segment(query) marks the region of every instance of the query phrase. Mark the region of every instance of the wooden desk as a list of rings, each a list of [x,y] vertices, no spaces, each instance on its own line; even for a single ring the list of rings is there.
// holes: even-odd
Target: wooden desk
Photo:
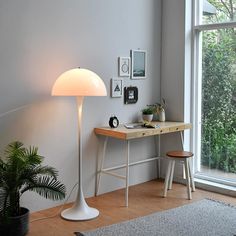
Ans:
[[[128,199],[129,177],[129,166],[135,165],[157,160],[158,164],[158,177],[160,177],[160,135],[163,134],[175,132],[179,132],[181,139],[182,147],[183,149],[183,131],[192,127],[191,124],[182,122],[166,122],[153,122],[153,124],[158,125],[158,128],[142,128],[128,129],[121,125],[117,128],[111,128],[107,127],[95,128],[94,131],[97,135],[101,135],[105,137],[103,145],[102,157],[101,160],[100,167],[98,167],[97,175],[96,190],[96,195],[98,195],[99,187],[101,179],[101,174],[107,174],[125,180],[126,185],[125,198],[125,203],[128,207]],[[130,163],[129,159],[130,157],[130,140],[134,139],[146,137],[150,137],[151,136],[158,137],[157,146],[157,156],[139,161]],[[126,160],[125,164],[108,168],[104,168],[105,157],[107,144],[109,137],[120,139],[125,141],[126,145]],[[111,171],[116,170],[122,168],[126,168],[126,174],[127,175],[123,176]]]

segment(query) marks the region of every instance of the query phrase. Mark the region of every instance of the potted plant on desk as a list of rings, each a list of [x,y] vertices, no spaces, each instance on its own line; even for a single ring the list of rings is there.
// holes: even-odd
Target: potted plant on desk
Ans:
[[[5,157],[0,157],[0,236],[22,236],[27,234],[29,221],[29,210],[20,206],[20,196],[27,191],[33,191],[46,198],[54,200],[62,200],[65,196],[65,186],[58,181],[57,176],[57,171],[52,167],[41,165],[43,157],[37,154],[38,150],[36,147],[25,148],[21,142],[16,141],[8,145],[5,151]]]
[[[165,109],[166,103],[165,99],[162,98],[162,99],[161,103],[157,103],[150,105],[147,106],[155,111],[153,112],[156,113],[158,116],[158,120],[162,122],[164,122],[166,118],[165,117]]]
[[[144,123],[146,121],[147,122],[151,122],[153,118],[153,114],[154,112],[153,107],[148,107],[142,110],[142,116]]]

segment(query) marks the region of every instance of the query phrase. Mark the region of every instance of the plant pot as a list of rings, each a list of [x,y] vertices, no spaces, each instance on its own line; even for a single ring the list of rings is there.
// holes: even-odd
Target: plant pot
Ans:
[[[159,121],[164,122],[165,120],[165,111],[160,111],[159,114]]]
[[[3,236],[23,236],[27,234],[28,233],[29,225],[29,210],[26,208],[21,207],[21,215],[13,217],[9,217],[6,223],[0,223],[0,235]]]
[[[153,114],[146,115],[144,114],[143,113],[142,117],[144,121],[151,122],[153,118]]]

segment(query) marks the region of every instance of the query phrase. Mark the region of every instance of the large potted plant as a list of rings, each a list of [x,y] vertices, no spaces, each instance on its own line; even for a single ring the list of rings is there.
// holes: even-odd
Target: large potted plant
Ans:
[[[33,191],[48,199],[55,200],[60,200],[65,198],[65,186],[57,180],[57,171],[52,167],[42,165],[43,157],[38,154],[38,149],[34,147],[25,148],[21,142],[16,141],[9,144],[5,150],[4,157],[0,157],[0,235],[3,236],[21,236],[27,234],[29,222],[29,210],[20,206],[20,197],[27,191]]]

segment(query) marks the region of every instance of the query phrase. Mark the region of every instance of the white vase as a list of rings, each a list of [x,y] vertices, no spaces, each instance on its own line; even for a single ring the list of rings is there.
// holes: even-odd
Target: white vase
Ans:
[[[165,120],[165,111],[163,110],[164,111],[160,111],[159,114],[159,121],[164,122]]]
[[[150,122],[151,122],[153,118],[153,114],[147,115],[144,114],[142,115],[143,121]]]

